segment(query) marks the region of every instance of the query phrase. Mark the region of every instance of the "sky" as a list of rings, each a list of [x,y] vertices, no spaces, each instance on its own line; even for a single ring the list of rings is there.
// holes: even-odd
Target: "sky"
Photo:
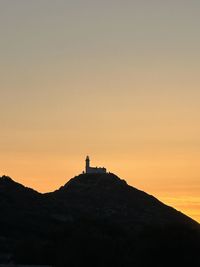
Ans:
[[[69,179],[82,172],[84,168],[86,155],[90,155],[92,166],[105,166],[110,171],[125,179],[131,185],[152,194],[165,203],[178,209],[200,222],[200,74],[200,33],[200,1],[196,0],[135,0],[68,0],[0,0],[0,130],[0,174],[9,175],[15,180],[41,192],[53,191],[66,183]]]

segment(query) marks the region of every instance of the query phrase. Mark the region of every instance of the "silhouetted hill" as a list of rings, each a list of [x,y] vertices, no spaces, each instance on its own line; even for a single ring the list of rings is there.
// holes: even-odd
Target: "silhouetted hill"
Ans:
[[[137,226],[139,227],[143,225],[159,225],[161,226],[167,224],[176,223],[196,225],[196,223],[192,219],[170,207],[165,205],[154,197],[146,193],[128,185],[125,180],[122,180],[113,174],[81,174],[68,182],[58,190],[47,195],[62,203],[62,208],[71,209],[75,211],[80,215],[94,217],[100,219],[108,220],[110,219],[120,223],[130,222],[134,223],[134,227]]]
[[[48,217],[43,206],[43,195],[32,189],[26,187],[14,181],[9,177],[5,176],[0,177],[0,262],[8,258],[13,254],[16,247],[18,247],[19,243],[27,239],[36,239],[45,233],[48,223]]]
[[[199,224],[187,216],[164,204],[151,195],[130,186],[114,174],[82,174],[73,178],[58,190],[50,193],[42,194],[16,183],[11,178],[3,176],[0,180],[0,261],[5,262],[7,258],[12,258],[14,262],[28,264],[53,264],[57,266],[125,266],[162,266],[190,266],[192,260],[194,266],[199,266],[200,230]]]
[[[16,222],[18,219],[21,220],[21,216],[24,217],[26,213],[33,213],[34,208],[37,208],[37,204],[40,199],[42,195],[32,189],[24,187],[24,186],[20,184],[13,181],[10,177],[4,176],[0,178],[0,214],[1,214],[0,218],[0,222],[4,221],[7,224],[11,224],[16,225]]]
[[[4,195],[5,196],[10,199],[15,199],[15,201],[19,201],[22,199],[20,198],[25,198],[30,199],[35,197],[41,194],[34,190],[30,188],[28,188],[12,180],[10,177],[6,176],[2,176],[1,178],[0,176],[0,196],[2,199]]]

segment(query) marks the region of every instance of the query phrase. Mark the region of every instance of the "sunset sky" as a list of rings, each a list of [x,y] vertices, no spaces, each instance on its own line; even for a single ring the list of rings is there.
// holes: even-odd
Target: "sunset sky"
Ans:
[[[131,185],[152,194],[164,202],[187,214],[200,222],[200,32],[200,0],[194,0],[100,0],[0,0],[0,121],[1,125],[0,152],[0,174],[10,175],[14,180],[42,192],[53,191],[65,183],[75,175],[83,172],[86,154],[91,155],[91,165],[105,167],[127,181]]]

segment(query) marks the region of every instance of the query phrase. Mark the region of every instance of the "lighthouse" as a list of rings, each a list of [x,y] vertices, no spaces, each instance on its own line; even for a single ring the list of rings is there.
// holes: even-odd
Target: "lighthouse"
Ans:
[[[86,158],[86,161],[85,172],[88,173],[90,172],[90,160],[88,155]]]
[[[90,160],[89,156],[87,156],[85,162],[86,160],[85,171],[87,173],[106,173],[106,168],[102,167],[104,168],[96,167],[90,167]]]

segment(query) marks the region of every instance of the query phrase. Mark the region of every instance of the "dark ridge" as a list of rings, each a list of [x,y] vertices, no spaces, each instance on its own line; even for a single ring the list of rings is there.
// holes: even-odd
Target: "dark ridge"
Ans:
[[[196,222],[187,216],[164,204],[154,197],[127,184],[126,181],[121,179],[114,174],[110,173],[105,174],[82,174],[73,178],[58,190],[48,195],[63,202],[63,207],[70,208],[74,210],[78,210],[83,215],[91,212],[90,216],[99,216],[107,219],[110,217],[120,221],[126,221],[126,220],[134,222],[134,225],[138,224],[157,224],[161,225],[166,223],[168,224],[181,222],[186,224],[189,223],[194,225],[198,224]]]
[[[22,184],[18,183],[13,180],[8,176],[2,175],[4,176],[0,177],[0,189],[1,191],[6,190],[8,191],[6,192],[15,192],[13,191],[18,192],[16,191],[21,192],[27,192],[35,194],[41,194],[35,190],[32,189],[28,187],[23,186]]]
[[[157,266],[161,267],[176,266],[192,266],[200,266],[198,254],[200,247],[200,228],[199,224],[187,216],[164,204],[154,197],[129,185],[123,180],[111,173],[101,174],[81,174],[71,179],[59,189],[51,193],[41,194],[14,181],[10,177],[4,176],[0,178],[0,263],[7,263],[11,261],[17,264],[45,264],[57,266],[71,266],[128,267],[136,267]]]

